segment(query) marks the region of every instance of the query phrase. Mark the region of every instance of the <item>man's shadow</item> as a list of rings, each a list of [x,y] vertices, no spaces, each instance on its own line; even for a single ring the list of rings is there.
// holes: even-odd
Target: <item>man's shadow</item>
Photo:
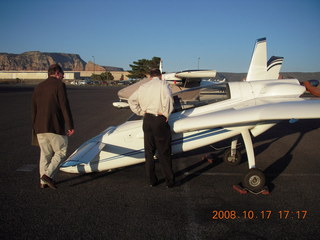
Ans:
[[[183,159],[185,157],[191,157],[189,156],[199,157],[200,160],[186,167],[175,172],[175,178],[179,178],[180,176],[180,181],[177,181],[177,185],[182,185],[190,181],[205,172],[217,166],[222,163],[221,151],[212,151],[212,149],[210,146],[206,146],[198,149],[178,154],[176,154],[173,158],[173,164],[175,161],[179,161],[179,159]]]

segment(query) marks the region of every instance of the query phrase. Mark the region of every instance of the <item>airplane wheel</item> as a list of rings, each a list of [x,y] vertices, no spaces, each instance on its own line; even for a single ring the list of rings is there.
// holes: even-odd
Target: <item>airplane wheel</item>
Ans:
[[[244,187],[254,192],[260,192],[265,187],[265,183],[266,181],[264,173],[259,169],[255,168],[251,168],[248,173],[245,175],[242,183]]]
[[[224,162],[230,165],[239,165],[241,162],[241,155],[240,151],[236,150],[236,152],[235,156],[232,157],[231,154],[231,149],[227,149],[229,150],[226,150],[223,158]]]

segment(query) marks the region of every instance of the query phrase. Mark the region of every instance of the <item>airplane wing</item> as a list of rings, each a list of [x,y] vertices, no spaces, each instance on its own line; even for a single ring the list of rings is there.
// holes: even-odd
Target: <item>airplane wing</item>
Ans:
[[[124,99],[127,100],[133,93],[134,92],[143,84],[151,80],[149,78],[145,78],[133,84],[118,91],[118,96],[120,99]]]
[[[192,117],[188,117],[178,120],[173,123],[173,132],[178,133],[219,127],[238,126],[244,124],[275,120],[298,119],[315,119],[320,118],[320,100],[299,100],[295,101],[272,103],[238,109],[234,108]]]
[[[216,75],[216,71],[214,70],[185,70],[187,71],[177,72],[175,75],[176,77],[181,78],[214,78]]]

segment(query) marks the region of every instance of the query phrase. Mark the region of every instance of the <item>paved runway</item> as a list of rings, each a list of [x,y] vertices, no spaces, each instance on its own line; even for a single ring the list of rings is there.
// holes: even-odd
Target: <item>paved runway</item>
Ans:
[[[38,163],[39,149],[31,146],[31,98],[33,86],[18,86],[0,85],[0,105],[1,109],[0,124],[1,139],[0,164],[0,202],[0,239],[233,239],[318,239],[320,232],[319,224],[320,220],[320,170],[320,135],[320,120],[305,120],[292,124],[283,122],[271,129],[254,140],[255,152],[258,166],[266,173],[271,194],[267,195],[240,194],[233,190],[232,185],[240,182],[247,169],[247,161],[237,166],[228,166],[221,161],[221,152],[212,152],[214,160],[212,164],[201,158],[214,150],[208,147],[175,156],[174,161],[174,169],[181,186],[167,190],[163,184],[151,189],[145,184],[143,164],[112,171],[82,175],[58,173],[58,190],[39,189]],[[69,155],[84,141],[94,136],[109,126],[120,124],[130,116],[130,110],[117,110],[112,107],[112,101],[116,99],[117,87],[68,87],[69,98],[75,121],[75,135],[70,138]]]

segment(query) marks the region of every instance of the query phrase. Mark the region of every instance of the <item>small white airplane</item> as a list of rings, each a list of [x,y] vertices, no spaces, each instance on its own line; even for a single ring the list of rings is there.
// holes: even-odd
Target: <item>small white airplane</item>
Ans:
[[[249,171],[244,177],[242,182],[243,186],[251,191],[258,192],[265,187],[265,174],[256,167],[252,137],[256,137],[269,129],[282,120],[320,118],[320,100],[301,98],[306,89],[297,79],[268,79],[279,74],[280,69],[276,64],[268,65],[266,57],[264,62],[253,58],[250,64],[249,72],[246,81],[218,83],[186,90],[174,94],[175,110],[170,116],[169,123],[172,129],[172,153],[176,154],[209,145],[227,139],[231,139],[231,145],[224,155],[224,161],[230,164],[238,164],[241,159],[241,155],[237,148],[237,137],[242,136],[247,154]],[[142,120],[132,120],[117,126],[109,127],[97,136],[81,145],[62,165],[60,170],[72,173],[85,173],[115,169],[144,162],[144,146],[142,124]],[[265,39],[259,39],[256,43],[254,52],[264,49]]]
[[[187,70],[179,72],[169,73],[163,73],[162,61],[161,59],[159,68],[162,73],[162,79],[167,81],[170,85],[173,93],[189,88],[200,86],[202,80],[205,80],[213,78],[217,75],[215,70]],[[131,94],[139,88],[143,84],[151,80],[148,78],[144,78],[138,82],[120,90],[119,89],[118,96],[121,101],[113,102],[113,106],[117,108],[128,108],[129,106],[127,101]],[[204,85],[206,83],[203,81]]]
[[[216,77],[216,71],[214,70],[187,70],[178,72],[170,73],[164,73],[163,70],[163,63],[161,59],[159,66],[160,64],[159,68],[162,74],[162,80],[166,80],[169,84],[173,84],[178,86],[182,86],[184,88],[190,88],[190,84],[192,84],[191,88],[192,87],[200,86],[201,81],[204,79],[210,79]]]

